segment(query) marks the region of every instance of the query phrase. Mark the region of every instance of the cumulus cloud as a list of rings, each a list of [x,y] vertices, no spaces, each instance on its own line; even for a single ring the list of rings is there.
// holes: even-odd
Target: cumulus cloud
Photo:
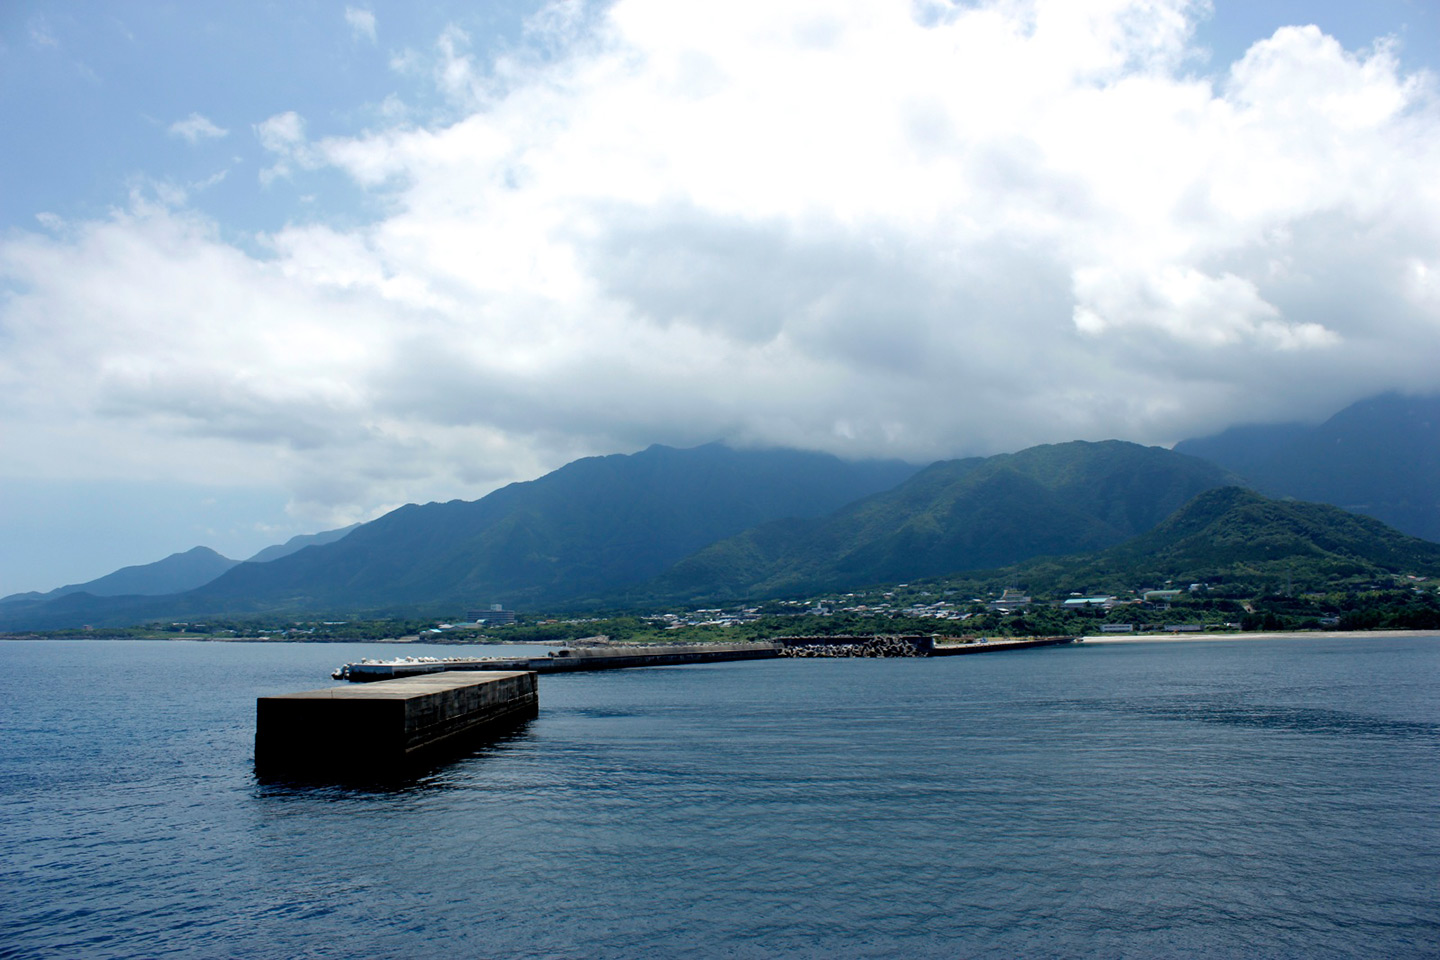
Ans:
[[[262,146],[269,151],[282,153],[289,152],[302,143],[305,138],[303,118],[293,110],[269,118],[256,126],[256,132]]]
[[[1436,389],[1440,341],[1440,112],[1432,76],[1404,73],[1386,43],[1357,54],[1311,26],[1281,29],[1215,76],[1199,76],[1191,29],[1205,6],[1180,0],[996,0],[962,5],[756,0],[699,8],[654,0],[621,0],[588,18],[573,4],[549,9],[530,30],[548,52],[480,62],[459,30],[447,29],[429,54],[407,52],[402,69],[432,76],[456,115],[421,126],[406,118],[356,136],[310,138],[298,113],[279,113],[254,128],[273,161],[261,179],[338,170],[378,200],[382,215],[365,225],[313,215],[242,248],[184,205],[134,205],[108,219],[0,241],[10,295],[0,306],[0,413],[26,438],[51,429],[49,449],[101,450],[137,472],[156,457],[185,456],[189,473],[283,476],[299,502],[338,522],[405,500],[474,495],[584,454],[723,439],[925,460],[1083,437],[1166,442],[1245,419],[1321,415],[1379,389]]]
[[[220,127],[204,116],[197,112],[184,119],[173,123],[169,128],[169,133],[173,136],[178,136],[193,144],[197,143],[202,140],[223,138],[228,135],[228,130]]]

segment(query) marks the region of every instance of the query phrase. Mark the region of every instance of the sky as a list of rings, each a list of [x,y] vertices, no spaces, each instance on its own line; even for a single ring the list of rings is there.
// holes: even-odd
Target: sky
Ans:
[[[1440,390],[1440,9],[1436,0],[969,0],[793,0],[429,3],[5,2],[0,17],[0,595],[83,581],[203,543],[237,560],[290,537],[370,519],[407,502],[473,498],[584,456],[720,441],[926,461],[1077,439],[1167,444],[1239,423],[1322,419],[1366,395]]]

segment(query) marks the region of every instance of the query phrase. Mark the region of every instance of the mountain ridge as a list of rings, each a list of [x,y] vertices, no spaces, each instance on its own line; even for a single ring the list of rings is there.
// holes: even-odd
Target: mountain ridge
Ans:
[[[1374,517],[1407,534],[1440,543],[1440,396],[1413,396],[1391,393],[1356,401],[1318,425],[1287,424],[1238,426],[1209,437],[1177,442],[1175,451],[1202,457],[1237,474],[1264,494],[1330,504]]]
[[[1243,584],[1256,592],[1324,591],[1404,574],[1440,575],[1440,545],[1401,533],[1378,520],[1330,505],[1267,497],[1252,490],[1232,486],[1205,490],[1153,529],[1107,549],[1082,556],[1041,558],[995,570],[975,572],[974,579],[1014,586],[1039,593],[1116,593],[1167,583]]]
[[[125,617],[173,617],[302,609],[386,613],[420,608],[475,609],[493,602],[530,604],[576,602],[641,583],[708,543],[777,517],[817,515],[907,479],[919,468],[897,461],[845,461],[832,455],[790,450],[735,450],[719,443],[681,450],[656,444],[636,454],[581,458],[535,480],[508,485],[479,500],[407,505],[365,524],[332,543],[306,548],[266,563],[242,563],[200,588],[150,603],[137,600],[111,604]],[[14,609],[0,612],[0,629],[34,628],[74,616],[79,600],[50,616],[38,608],[25,618]],[[85,608],[89,617],[107,622],[106,604],[97,599]]]
[[[1290,424],[1242,428],[1166,450],[1115,440],[1041,445],[1014,453],[940,461],[921,468],[895,461],[843,461],[830,455],[789,450],[736,450],[719,443],[681,450],[656,444],[637,453],[582,458],[534,480],[511,484],[478,500],[406,505],[357,528],[300,536],[256,555],[287,554],[264,562],[237,562],[197,547],[230,567],[186,592],[154,596],[103,578],[47,594],[19,594],[0,600],[0,629],[40,629],[78,624],[309,611],[362,616],[460,615],[498,601],[513,607],[580,610],[643,603],[707,602],[828,590],[837,586],[908,581],[1114,548],[1159,526],[1200,492],[1241,483],[1287,494],[1259,468],[1281,453],[1305,465],[1305,480],[1333,493],[1355,490],[1346,483],[1394,480],[1405,497],[1438,496],[1425,471],[1440,466],[1433,425],[1440,420],[1440,401],[1385,396],[1353,405],[1318,427]],[[1226,462],[1244,466],[1270,486],[1225,468]],[[1262,562],[1264,544],[1241,541],[1236,549],[1252,548]],[[1334,517],[1325,522],[1339,529],[1350,521]],[[1373,504],[1341,503],[1362,512]]]
[[[335,543],[282,558],[262,567],[240,567],[201,589],[209,598],[304,596],[308,602],[354,604],[362,592],[379,603],[410,604],[433,602],[553,602],[642,582],[706,543],[778,516],[812,515],[889,486],[917,469],[897,461],[846,462],[829,455],[792,451],[737,451],[717,443],[683,451],[656,444],[637,454],[584,458],[534,480],[511,484],[479,500],[405,506],[367,524]]]
[[[1014,454],[936,462],[897,487],[842,508],[826,518],[759,527],[711,545],[680,562],[648,586],[652,597],[673,599],[764,596],[906,580],[996,566],[1046,554],[1079,552],[1110,546],[1155,525],[1201,490],[1234,482],[1231,474],[1207,462],[1160,448],[1112,440],[1036,446]]]
[[[249,563],[263,563],[275,560],[311,546],[320,546],[339,540],[363,524],[355,523],[344,527],[318,533],[296,535],[281,544],[272,545],[264,548],[245,560]]]
[[[161,596],[185,592],[209,582],[242,562],[228,558],[205,546],[197,546],[187,551],[177,552],[156,562],[128,566],[87,582],[62,586],[47,592],[32,591],[0,598],[0,604],[24,602],[46,602],[71,594],[85,593],[95,597],[136,596]]]

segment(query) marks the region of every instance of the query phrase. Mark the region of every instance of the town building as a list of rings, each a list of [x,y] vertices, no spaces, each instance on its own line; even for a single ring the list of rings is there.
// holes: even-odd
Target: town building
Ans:
[[[516,620],[516,615],[514,611],[505,610],[502,604],[493,604],[487,611],[469,611],[465,618],[474,622],[482,622],[490,626],[514,624]]]
[[[1023,609],[1032,603],[1032,598],[1015,589],[1007,588],[998,600],[992,601],[989,605],[992,610],[1004,613],[1014,612]]]

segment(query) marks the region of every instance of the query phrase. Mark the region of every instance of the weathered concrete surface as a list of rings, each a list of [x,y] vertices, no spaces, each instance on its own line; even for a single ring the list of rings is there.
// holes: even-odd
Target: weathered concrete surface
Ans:
[[[968,643],[936,644],[931,651],[931,656],[950,656],[1033,648],[1068,644],[1076,641],[1076,637],[1043,637],[1041,638],[997,638]]]
[[[383,772],[462,748],[506,725],[538,714],[537,676],[532,672],[492,671],[434,674],[386,681],[360,686],[345,686],[258,698],[255,756],[257,773],[267,774],[327,775]]]

